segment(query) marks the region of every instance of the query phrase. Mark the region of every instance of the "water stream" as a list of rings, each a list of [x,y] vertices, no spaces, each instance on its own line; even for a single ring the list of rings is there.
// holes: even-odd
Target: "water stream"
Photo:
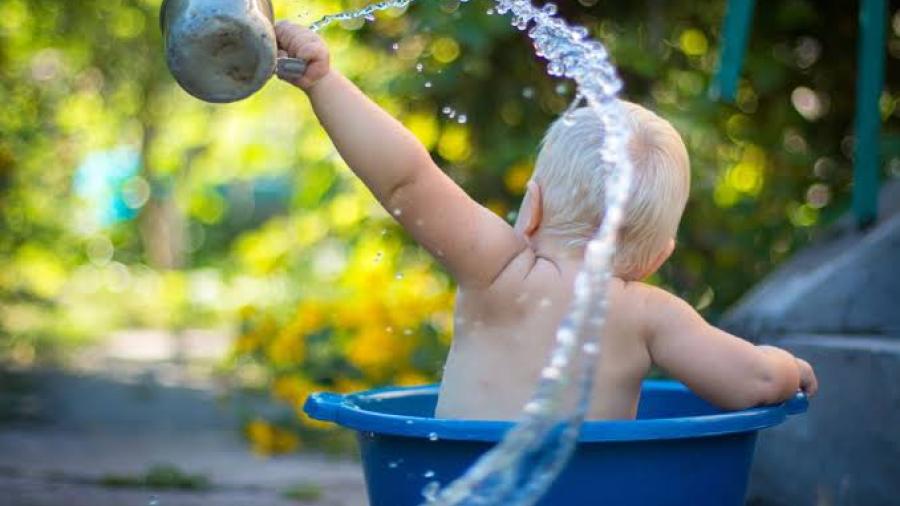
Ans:
[[[621,110],[616,98],[623,85],[604,45],[591,39],[587,28],[570,25],[558,16],[556,4],[549,3],[538,8],[529,0],[495,0],[494,13],[511,16],[512,25],[528,34],[536,54],[547,61],[547,74],[572,79],[578,85],[573,108],[585,100],[602,121],[603,131],[597,133],[603,166],[596,169],[608,172],[604,219],[596,235],[587,246],[584,265],[575,282],[573,304],[556,334],[556,343],[549,363],[544,369],[534,395],[524,408],[521,420],[497,446],[483,456],[461,477],[442,488],[437,482],[430,483],[423,491],[425,504],[442,506],[483,505],[526,506],[537,503],[564,467],[575,448],[578,434],[590,403],[595,367],[602,349],[601,333],[606,315],[607,291],[617,234],[630,186],[632,168],[625,150],[628,135],[620,118]],[[317,31],[334,22],[360,18],[372,20],[378,10],[407,7],[413,0],[385,0],[357,10],[327,16],[310,26]],[[577,405],[567,409],[564,401],[568,387],[578,386]]]

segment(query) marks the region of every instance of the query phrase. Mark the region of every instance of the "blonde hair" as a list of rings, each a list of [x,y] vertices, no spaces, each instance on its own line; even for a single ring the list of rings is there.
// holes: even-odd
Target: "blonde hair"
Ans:
[[[690,173],[688,154],[681,137],[671,124],[645,108],[631,102],[619,101],[625,126],[630,134],[628,153],[633,166],[632,187],[619,236],[619,243],[614,264],[615,273],[620,274],[647,268],[665,248],[669,240],[674,238],[689,195]],[[602,122],[591,108],[581,108],[553,124],[544,138],[533,177],[542,190],[544,214],[542,226],[546,232],[567,238],[571,247],[583,247],[595,233],[603,217],[607,176],[601,168],[600,148],[604,129]]]

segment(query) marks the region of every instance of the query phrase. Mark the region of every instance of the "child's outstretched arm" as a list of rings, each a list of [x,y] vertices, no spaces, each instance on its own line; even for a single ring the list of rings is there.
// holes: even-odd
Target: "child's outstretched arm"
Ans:
[[[344,160],[369,188],[381,203],[407,230],[422,245],[445,265],[461,286],[488,286],[516,256],[525,249],[525,242],[518,238],[507,223],[474,201],[435,165],[427,151],[411,132],[372,101],[344,76],[330,68],[328,50],[317,34],[294,24],[282,22],[275,27],[279,48],[289,56],[306,60],[309,64],[302,78],[281,77],[304,90],[308,95],[316,114]]]
[[[647,287],[644,314],[650,315],[647,336],[652,361],[707,400],[725,409],[742,409],[758,405],[778,403],[787,400],[800,390],[814,396],[818,387],[812,367],[806,362],[779,348],[768,346],[758,346],[720,330],[709,324],[686,302],[663,290]]]

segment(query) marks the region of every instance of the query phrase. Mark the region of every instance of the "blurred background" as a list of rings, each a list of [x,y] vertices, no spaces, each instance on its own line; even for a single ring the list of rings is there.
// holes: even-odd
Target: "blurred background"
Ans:
[[[301,416],[304,397],[316,390],[350,391],[378,385],[437,381],[449,340],[453,286],[443,271],[399,229],[340,160],[300,92],[276,80],[244,102],[228,105],[203,104],[178,88],[165,67],[157,16],[160,0],[3,0],[0,7],[0,420],[10,427],[88,427],[107,434],[114,425],[131,432],[146,422],[166,434],[216,427],[248,439],[231,452],[242,469],[247,448],[260,455],[302,452],[348,454],[347,438]],[[579,0],[560,4],[562,15],[586,26],[609,47],[626,83],[625,96],[658,111],[681,131],[692,155],[693,189],[674,257],[652,281],[687,299],[713,322],[754,284],[849,209],[858,26],[855,4],[798,0],[765,3],[757,15],[735,104],[713,102],[707,94],[717,61],[724,2]],[[501,216],[513,220],[543,132],[575,96],[572,83],[547,78],[524,38],[504,17],[488,15],[491,1],[423,0],[404,10],[387,11],[372,23],[352,22],[325,30],[334,64],[419,136],[442,167],[474,197]],[[883,179],[900,178],[900,4],[890,1],[886,87],[881,97]],[[362,5],[364,1],[276,0],[277,17],[308,24],[328,13]],[[94,476],[101,482],[146,484],[155,471],[183,489],[207,482],[176,467],[143,471],[143,461],[118,464],[132,474]],[[341,501],[310,484],[280,484],[289,500]],[[15,491],[47,485],[7,461],[0,473]],[[78,489],[68,477],[89,448],[75,446],[70,467],[52,482],[66,490]],[[337,463],[332,483],[358,483],[355,467]],[[29,440],[20,432],[6,446],[24,452]],[[144,450],[175,446],[167,434]],[[32,470],[49,472],[35,449]],[[189,458],[176,452],[159,456],[175,460]]]

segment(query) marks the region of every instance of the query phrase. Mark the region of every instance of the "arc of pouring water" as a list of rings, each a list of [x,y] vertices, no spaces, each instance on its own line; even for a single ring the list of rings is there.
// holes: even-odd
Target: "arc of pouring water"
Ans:
[[[584,265],[576,280],[575,295],[570,311],[557,331],[554,352],[531,400],[525,407],[525,416],[498,445],[480,458],[466,473],[433,496],[426,497],[426,504],[434,506],[460,506],[477,505],[530,506],[538,501],[562,471],[575,449],[578,434],[588,408],[601,341],[600,337],[606,314],[608,280],[618,232],[631,184],[632,167],[625,151],[628,133],[622,126],[620,107],[616,100],[622,84],[604,46],[588,38],[589,32],[585,28],[571,26],[557,16],[556,5],[549,3],[538,9],[530,0],[495,0],[497,14],[512,13],[512,24],[522,31],[528,29],[537,55],[548,60],[547,71],[551,76],[572,78],[578,85],[576,103],[586,99],[601,121],[603,128],[600,150],[603,165],[596,169],[606,171],[607,186],[604,219],[596,235],[587,246]],[[327,16],[310,26],[317,31],[336,21],[360,18],[372,19],[375,11],[408,6],[414,0],[385,0],[357,10]],[[580,388],[575,411],[568,413],[562,411],[566,386],[575,379]]]
[[[588,408],[596,364],[600,350],[600,336],[606,313],[606,294],[617,235],[631,182],[631,165],[625,153],[627,133],[621,126],[619,106],[615,100],[622,85],[603,45],[588,39],[586,29],[570,26],[556,16],[556,7],[550,3],[538,10],[529,0],[497,0],[497,13],[512,13],[512,24],[521,30],[532,27],[528,32],[537,54],[548,60],[548,74],[574,78],[582,95],[599,116],[604,127],[601,149],[604,170],[608,176],[604,220],[594,239],[588,245],[583,269],[576,281],[572,308],[556,334],[557,345],[531,402],[527,405],[525,418],[509,432],[502,442],[482,457],[461,477],[446,487],[428,504],[446,506],[484,504],[527,506],[537,502],[564,468],[575,448],[578,434]],[[573,413],[556,414],[563,402],[566,384],[574,379],[580,386],[577,407]]]
[[[367,20],[372,20],[375,12],[381,11],[393,8],[405,8],[415,0],[383,0],[358,9],[325,16],[309,26],[310,30],[317,32],[335,22],[363,18]]]

